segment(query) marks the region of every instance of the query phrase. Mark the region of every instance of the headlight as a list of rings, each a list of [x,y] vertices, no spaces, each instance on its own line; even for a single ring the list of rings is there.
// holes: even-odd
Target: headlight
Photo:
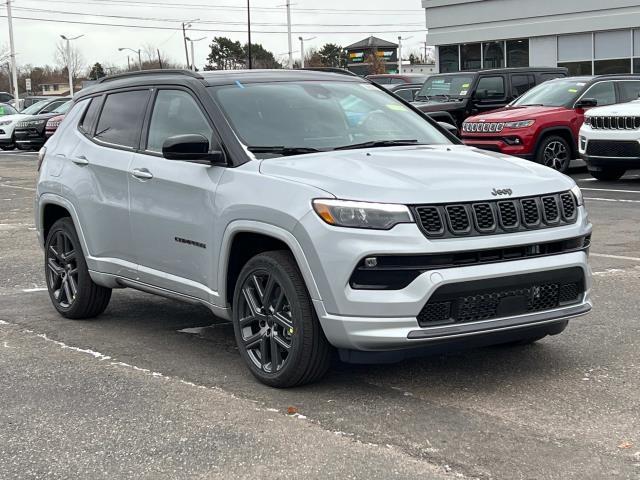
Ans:
[[[313,201],[313,207],[317,214],[327,223],[334,226],[371,229],[388,230],[400,223],[413,223],[413,219],[409,210],[405,205],[361,202],[327,199],[317,199]]]
[[[571,188],[571,191],[575,197],[577,202],[578,207],[579,206],[583,205],[583,195],[579,186],[575,185],[575,186]]]
[[[9,120],[7,121],[0,121],[0,126],[6,126],[11,124],[13,122]]]
[[[504,123],[504,128],[526,128],[532,126],[535,122],[535,120],[524,120],[520,121],[508,122]]]

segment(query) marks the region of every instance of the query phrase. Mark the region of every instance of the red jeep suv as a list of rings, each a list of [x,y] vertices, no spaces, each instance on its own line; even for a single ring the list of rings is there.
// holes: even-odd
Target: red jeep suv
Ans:
[[[467,118],[462,127],[461,134],[463,142],[468,145],[529,159],[563,172],[568,170],[571,160],[579,158],[577,141],[579,136],[579,131],[584,119],[584,113],[587,108],[631,101],[638,98],[640,91],[640,75],[610,75],[606,76],[564,78],[547,81],[528,91],[505,108]]]

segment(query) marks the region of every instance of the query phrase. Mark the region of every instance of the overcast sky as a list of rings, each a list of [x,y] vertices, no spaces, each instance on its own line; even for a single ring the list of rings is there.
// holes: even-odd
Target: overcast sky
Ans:
[[[14,32],[18,64],[54,64],[55,45],[61,33],[68,36],[85,35],[76,42],[88,64],[98,61],[106,65],[127,65],[127,52],[118,52],[118,47],[138,48],[148,44],[159,47],[172,61],[186,63],[180,28],[180,21],[200,18],[193,25],[194,31],[187,34],[193,38],[206,36],[206,40],[196,43],[196,65],[200,68],[204,65],[211,39],[219,34],[246,43],[246,0],[185,0],[181,3],[165,0],[13,0]],[[404,42],[409,50],[419,51],[423,47],[425,18],[419,0],[395,0],[391,2],[379,0],[292,0],[293,51],[300,50],[299,36],[318,38],[305,42],[305,48],[319,47],[325,43],[337,43],[345,46],[372,34],[391,41],[396,41],[398,36],[413,37]],[[285,0],[251,0],[253,43],[261,43],[283,59],[288,49],[287,45]],[[5,5],[0,6],[0,55],[8,49],[9,41]],[[130,27],[90,25],[84,23],[132,25]],[[56,20],[56,22],[26,20],[21,18]],[[167,29],[138,28],[139,26],[162,27]]]

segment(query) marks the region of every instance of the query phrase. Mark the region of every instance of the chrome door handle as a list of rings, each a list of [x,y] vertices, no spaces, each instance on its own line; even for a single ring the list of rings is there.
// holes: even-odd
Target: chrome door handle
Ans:
[[[148,180],[153,178],[153,174],[147,169],[145,168],[141,168],[143,169],[135,169],[130,173],[136,178],[144,180]]]
[[[89,163],[88,159],[83,155],[79,155],[81,156],[74,157],[71,159],[74,164],[81,165],[81,166],[88,165]]]

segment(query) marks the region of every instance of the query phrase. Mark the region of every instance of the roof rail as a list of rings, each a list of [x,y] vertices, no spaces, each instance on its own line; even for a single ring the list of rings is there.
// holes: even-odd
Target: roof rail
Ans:
[[[190,70],[178,69],[154,69],[150,70],[143,70],[121,73],[108,76],[101,78],[96,82],[99,84],[113,80],[115,80],[132,77],[152,75],[182,75],[204,80],[203,76]]]

